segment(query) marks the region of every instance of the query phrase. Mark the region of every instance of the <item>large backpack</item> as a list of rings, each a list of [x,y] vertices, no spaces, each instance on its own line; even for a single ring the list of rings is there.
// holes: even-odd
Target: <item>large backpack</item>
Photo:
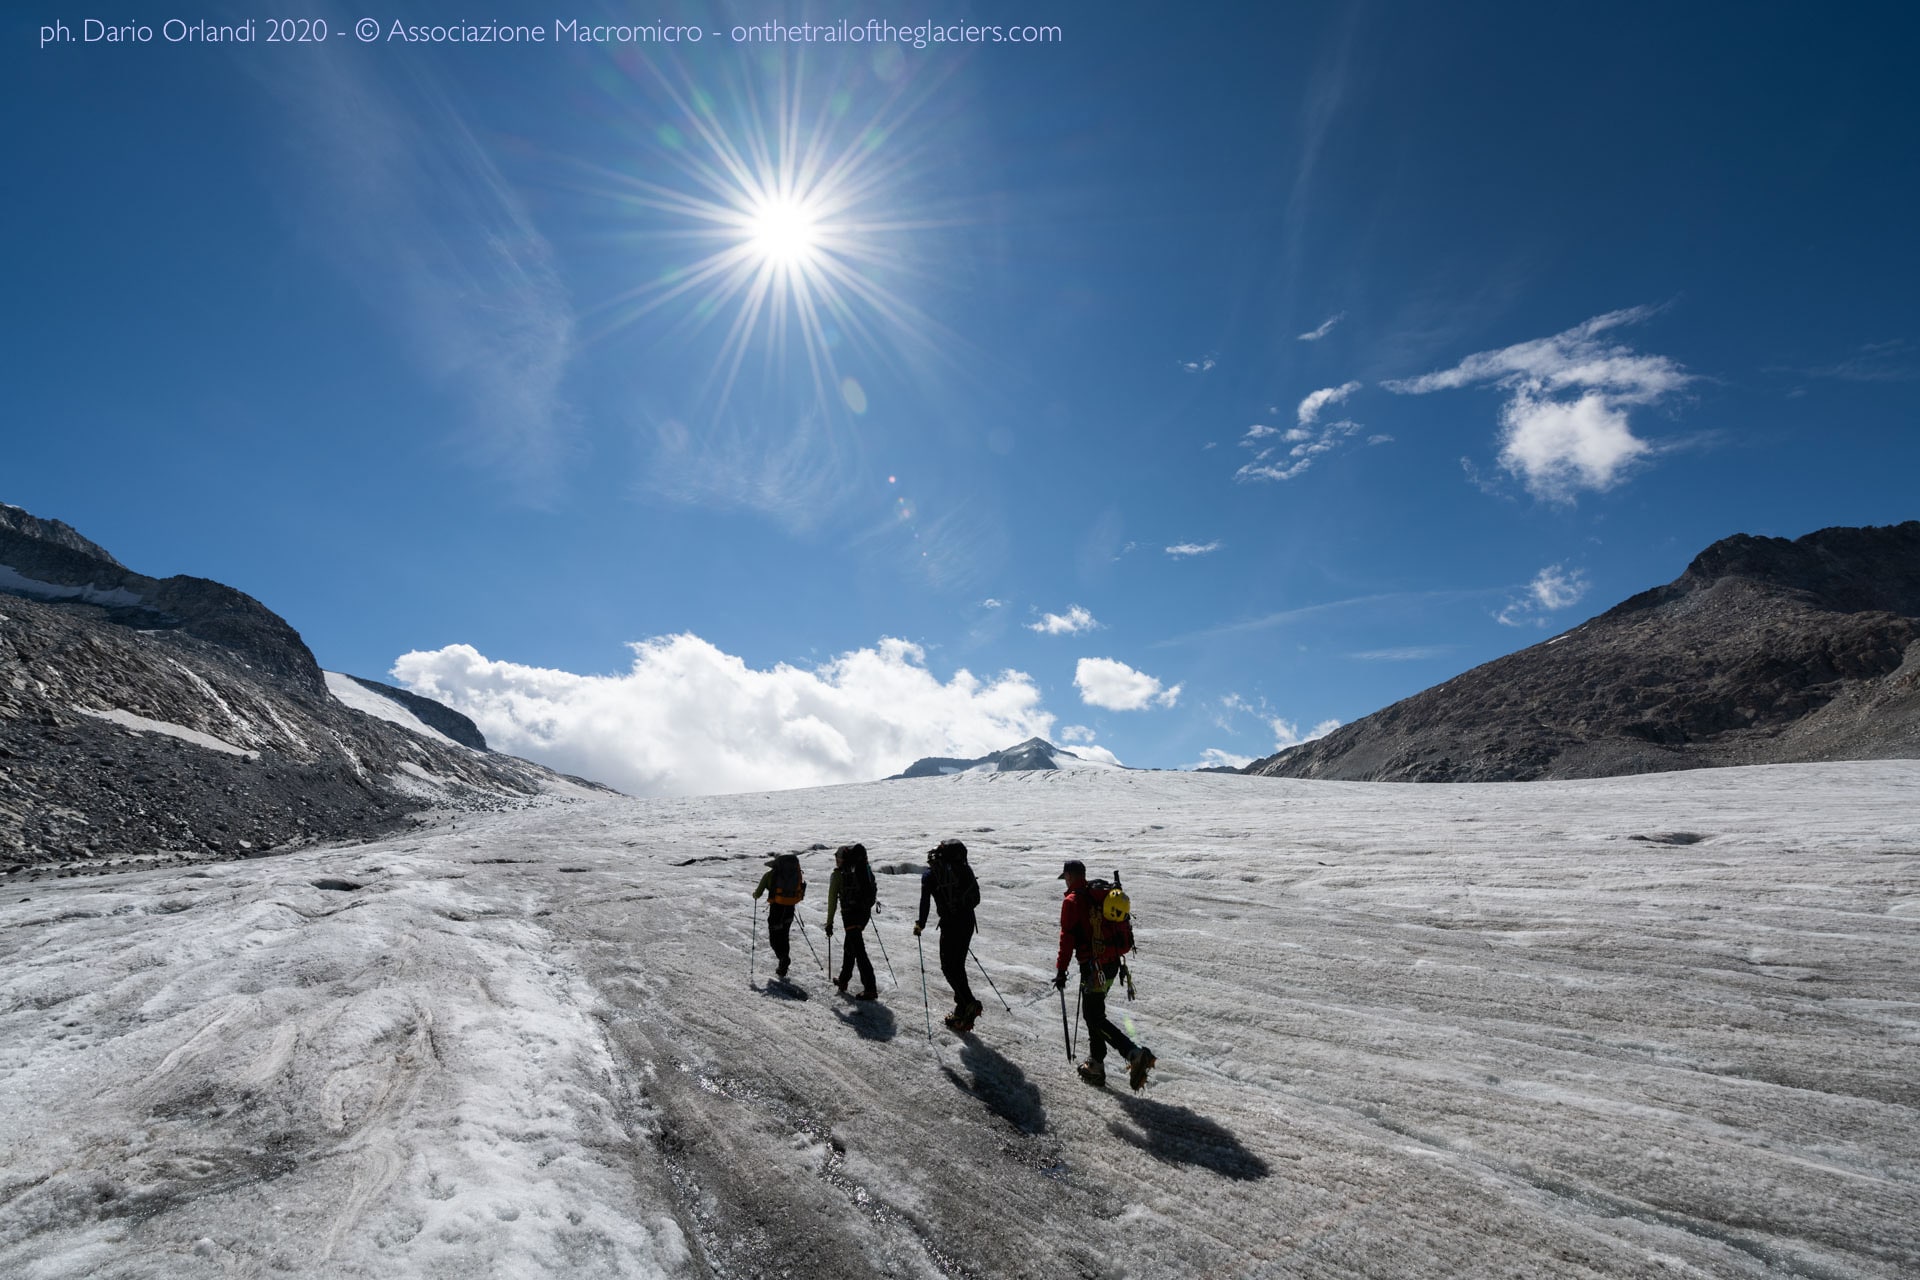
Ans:
[[[980,903],[980,893],[977,879],[968,864],[966,846],[958,840],[946,840],[936,847],[932,857],[933,895],[939,903],[943,918],[949,913],[969,913]]]
[[[1096,963],[1103,965],[1130,952],[1134,947],[1130,899],[1120,883],[1119,874],[1116,869],[1113,882],[1102,879],[1089,880],[1084,888],[1088,898],[1088,925],[1091,945]]]
[[[789,853],[776,856],[772,866],[771,900],[774,905],[794,906],[804,899],[806,887],[798,856]]]
[[[844,903],[844,917],[850,925],[863,925],[869,917],[877,897],[877,881],[868,862],[864,846],[856,844],[847,847],[842,873],[841,896]]]

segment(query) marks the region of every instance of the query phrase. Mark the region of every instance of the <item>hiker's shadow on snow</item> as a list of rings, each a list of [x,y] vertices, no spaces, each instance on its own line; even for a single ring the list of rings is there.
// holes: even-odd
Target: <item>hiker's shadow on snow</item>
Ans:
[[[833,1010],[835,1017],[843,1024],[852,1028],[860,1038],[873,1041],[888,1041],[894,1038],[897,1032],[897,1022],[892,1012],[879,1002],[857,1002],[851,1012],[837,1008]]]
[[[1119,1102],[1138,1129],[1116,1121],[1108,1125],[1112,1134],[1165,1163],[1202,1166],[1233,1180],[1251,1181],[1265,1178],[1271,1172],[1268,1163],[1247,1149],[1228,1129],[1186,1108],[1130,1096],[1119,1096]]]
[[[800,1002],[808,1000],[811,996],[803,989],[779,979],[765,981],[758,991],[764,996],[790,1002]]]
[[[991,1111],[1025,1134],[1038,1135],[1047,1132],[1047,1119],[1039,1090],[1016,1064],[969,1035],[961,1051],[961,1060],[971,1074],[971,1080],[943,1064],[942,1069],[955,1086],[982,1102]]]

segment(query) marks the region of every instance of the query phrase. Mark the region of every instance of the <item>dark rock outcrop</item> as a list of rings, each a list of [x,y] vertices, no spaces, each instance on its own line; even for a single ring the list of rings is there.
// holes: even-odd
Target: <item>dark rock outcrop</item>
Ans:
[[[1825,529],[1794,540],[1736,535],[1707,547],[1673,583],[1641,593],[1568,632],[1480,667],[1311,741],[1248,766],[1251,774],[1348,780],[1477,781],[1594,777],[1720,765],[1843,759],[1920,757],[1920,521],[1895,526]]]
[[[91,604],[103,609],[105,620],[144,630],[179,630],[232,651],[245,661],[310,696],[325,696],[325,684],[318,664],[296,630],[251,596],[215,581],[183,575],[160,580],[132,571],[62,521],[39,519],[18,508],[0,505],[0,591],[49,602]]]
[[[452,745],[344,705],[329,692],[324,675],[295,630],[251,596],[193,576],[155,579],[134,573],[65,525],[0,507],[0,872],[28,875],[88,871],[163,861],[253,856],[293,844],[367,837],[392,828],[423,808],[496,808],[595,786],[489,750],[473,722],[436,702],[372,681],[358,682],[461,745]]]

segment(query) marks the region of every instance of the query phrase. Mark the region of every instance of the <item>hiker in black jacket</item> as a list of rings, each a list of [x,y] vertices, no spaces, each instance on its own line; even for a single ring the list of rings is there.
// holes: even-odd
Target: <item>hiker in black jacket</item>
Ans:
[[[877,1000],[875,976],[864,942],[864,932],[877,899],[877,885],[863,844],[842,845],[835,853],[836,866],[830,877],[826,908],[827,920],[825,931],[828,937],[833,935],[836,904],[843,924],[843,960],[835,986],[844,995],[857,964],[863,988],[852,998],[863,1001]]]
[[[984,1006],[973,998],[965,967],[976,925],[974,911],[980,900],[978,883],[967,861],[967,849],[960,840],[946,840],[929,853],[929,868],[923,872],[919,912],[913,934],[920,935],[927,920],[930,902],[938,908],[939,954],[941,969],[955,996],[955,1011],[943,1020],[950,1029],[963,1033],[970,1030]]]

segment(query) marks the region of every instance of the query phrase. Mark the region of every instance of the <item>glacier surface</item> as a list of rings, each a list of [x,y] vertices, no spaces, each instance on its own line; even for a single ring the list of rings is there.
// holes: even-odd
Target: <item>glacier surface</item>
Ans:
[[[1585,782],[1411,786],[1102,770],[963,775],[773,794],[647,801],[608,796],[460,819],[377,843],[307,849],[268,859],[10,885],[0,912],[0,1273],[12,1277],[308,1276],[1891,1277],[1920,1273],[1920,761],[1721,769]],[[1137,1000],[1111,1003],[1160,1060],[1145,1092],[1089,1089],[1069,1069],[1051,976],[1061,860],[1122,872],[1138,913]],[[800,850],[813,890],[799,911],[816,949],[832,845],[859,839],[880,870],[880,1005],[839,999],[796,935],[794,987],[769,986],[765,939],[747,897],[769,851]],[[930,962],[931,1020],[921,1007],[912,863],[949,835],[967,841],[984,891],[975,954],[1002,994],[965,1040],[938,1026],[945,986]]]

